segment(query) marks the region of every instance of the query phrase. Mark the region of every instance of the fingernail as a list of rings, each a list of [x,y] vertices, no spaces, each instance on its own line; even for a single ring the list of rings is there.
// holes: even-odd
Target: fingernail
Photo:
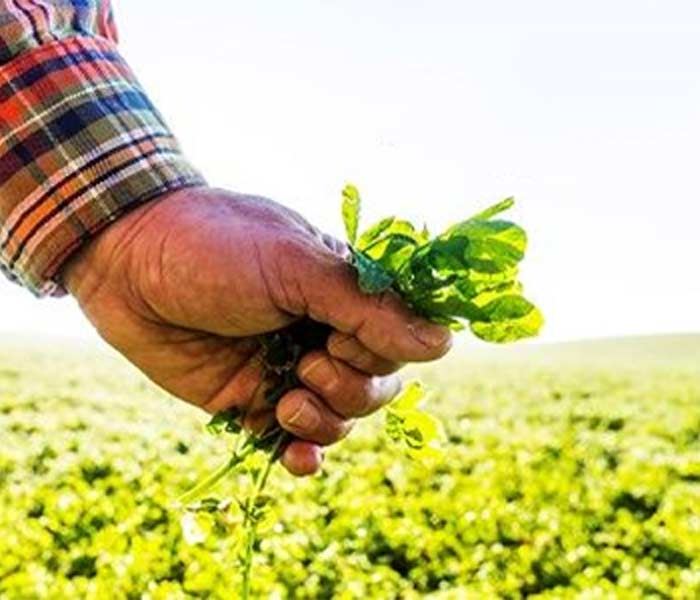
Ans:
[[[313,431],[317,429],[320,423],[321,419],[319,412],[309,401],[302,401],[297,409],[288,420],[288,424],[300,429],[308,431]]]
[[[416,339],[424,345],[433,348],[443,347],[451,337],[450,331],[444,327],[426,322],[420,322],[409,326],[409,329]]]
[[[336,370],[330,361],[325,358],[321,358],[312,363],[302,370],[300,374],[302,380],[304,380],[315,386],[325,390],[332,388],[336,384],[338,377]]]

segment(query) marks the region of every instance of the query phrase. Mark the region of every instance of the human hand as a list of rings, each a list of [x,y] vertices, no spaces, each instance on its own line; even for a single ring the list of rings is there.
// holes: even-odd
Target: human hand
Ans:
[[[208,188],[190,188],[171,192],[130,212],[99,234],[64,269],[64,283],[102,337],[157,384],[175,395],[212,413],[235,406],[243,411],[245,427],[261,431],[275,416],[280,425],[295,436],[283,454],[282,463],[297,476],[316,472],[322,460],[320,446],[336,442],[348,433],[353,418],[370,414],[394,397],[400,385],[394,373],[404,362],[433,360],[445,354],[450,345],[450,331],[414,316],[391,291],[376,297],[360,293],[352,267],[346,262],[347,246],[313,228],[298,214],[272,201]],[[258,335],[285,327],[305,316],[333,328],[325,349],[308,353],[299,363],[298,376],[305,387],[289,391],[274,408],[264,400],[264,375]]]

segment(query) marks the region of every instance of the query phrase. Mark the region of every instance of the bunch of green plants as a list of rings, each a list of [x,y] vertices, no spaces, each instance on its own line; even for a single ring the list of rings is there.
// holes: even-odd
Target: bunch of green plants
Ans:
[[[458,331],[468,327],[475,336],[487,342],[506,343],[537,335],[543,323],[541,311],[523,296],[517,267],[525,255],[527,240],[526,232],[515,223],[496,217],[514,205],[511,197],[432,237],[425,226],[418,228],[408,221],[392,217],[385,218],[359,234],[361,199],[356,187],[348,184],[342,191],[342,215],[350,249],[350,261],[356,271],[360,289],[367,294],[395,293],[417,314]],[[270,498],[263,493],[272,468],[291,438],[277,423],[262,433],[244,432],[241,426],[244,415],[238,407],[217,413],[206,428],[213,434],[234,436],[233,450],[227,462],[179,499],[187,509],[183,522],[185,528],[194,513],[228,507],[228,502],[208,495],[220,481],[229,475],[243,473],[249,477],[244,497],[233,497],[243,512],[244,541],[241,556],[242,579],[241,598],[249,598],[253,556],[258,540],[258,525],[268,512]],[[301,385],[296,373],[299,361],[308,351],[323,348],[330,333],[329,326],[306,319],[282,331],[260,336],[266,384],[265,399],[273,406],[289,391]],[[440,422],[421,408],[426,393],[419,381],[407,385],[387,409],[385,432],[391,439],[401,445],[411,458],[431,458],[439,454],[439,444],[443,436]]]

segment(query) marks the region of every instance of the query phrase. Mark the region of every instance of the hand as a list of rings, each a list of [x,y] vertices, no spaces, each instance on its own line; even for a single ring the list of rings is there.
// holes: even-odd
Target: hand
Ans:
[[[281,426],[296,436],[281,458],[288,471],[300,475],[316,472],[322,460],[320,446],[332,443],[346,436],[353,418],[370,414],[392,398],[400,387],[394,374],[403,362],[432,360],[445,354],[450,344],[450,332],[415,316],[391,293],[370,297],[359,292],[353,270],[346,262],[347,246],[313,228],[300,215],[271,201],[207,188],[191,188],[169,193],[126,214],[91,241],[64,269],[64,281],[102,337],[156,383],[175,395],[212,413],[234,406],[244,411],[246,428],[261,430],[275,415]],[[263,398],[263,372],[256,335],[285,327],[305,315],[334,328],[325,349],[305,355],[298,366],[298,374],[305,387],[287,393],[273,410]]]

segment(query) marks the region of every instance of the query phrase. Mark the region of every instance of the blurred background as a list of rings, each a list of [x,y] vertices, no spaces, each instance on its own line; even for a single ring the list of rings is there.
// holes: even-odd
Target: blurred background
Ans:
[[[700,5],[690,1],[619,0],[564,3],[553,0],[474,2],[455,1],[317,0],[238,2],[114,1],[124,54],[180,139],[188,156],[213,185],[265,195],[294,207],[318,225],[339,235],[338,194],[345,181],[357,183],[364,195],[368,220],[396,213],[439,227],[470,215],[488,203],[514,194],[519,202],[513,216],[530,231],[531,246],[523,277],[530,297],[543,307],[548,323],[541,340],[552,341],[631,334],[700,331],[700,280],[694,275],[700,248],[698,237],[697,159],[700,133]],[[4,281],[0,283],[0,331],[89,338],[94,335],[70,300],[37,300]]]

